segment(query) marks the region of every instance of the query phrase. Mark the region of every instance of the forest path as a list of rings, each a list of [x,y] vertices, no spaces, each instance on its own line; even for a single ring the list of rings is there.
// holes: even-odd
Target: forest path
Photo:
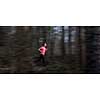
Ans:
[[[37,73],[42,74],[68,74],[77,73],[81,73],[80,68],[80,67],[74,64],[70,64],[57,61],[52,61],[54,62],[50,62],[45,66],[41,65],[40,63],[36,64],[33,64],[32,67],[32,73],[34,73],[39,74]]]
[[[23,74],[21,73],[28,74],[71,74],[75,73],[73,74],[80,73],[85,73],[83,72],[82,71],[82,70],[80,66],[73,61],[73,63],[69,63],[66,59],[64,60],[59,57],[55,57],[54,59],[48,58],[47,60],[50,62],[47,62],[46,66],[45,66],[40,63],[35,63],[35,62],[31,60],[31,57],[29,61],[31,62],[29,63],[31,64],[27,65],[24,61],[24,67],[22,67],[20,72],[14,72],[17,70],[13,69],[16,67],[11,66],[13,67],[9,67],[9,64],[7,67],[6,65],[4,66],[5,67],[1,66],[0,71],[0,73],[5,73],[3,74],[8,73],[16,73],[17,74],[18,73]],[[26,64],[27,66],[25,66]]]

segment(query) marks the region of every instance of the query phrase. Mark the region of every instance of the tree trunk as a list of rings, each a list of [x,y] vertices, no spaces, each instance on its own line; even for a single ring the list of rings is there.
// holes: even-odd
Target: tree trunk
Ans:
[[[61,44],[61,48],[62,54],[62,58],[64,58],[65,54],[65,42],[64,44],[65,33],[64,26],[62,26],[62,33]]]
[[[53,26],[50,33],[50,57],[53,58],[54,54],[54,50],[55,38],[53,30]]]
[[[86,52],[87,62],[87,66],[86,73],[100,73],[100,27],[86,27],[86,34],[85,32],[86,36]]]
[[[31,36],[32,33],[30,31],[26,31],[24,27],[20,26],[18,26],[17,29],[17,31],[15,35],[16,39],[15,37],[16,41],[15,39],[15,49],[16,63],[17,61],[16,66],[17,68],[16,73],[29,73],[27,72],[31,71],[32,66],[31,61],[32,63],[32,57],[31,59],[32,53],[32,45],[31,38],[32,34]]]
[[[77,29],[76,35],[77,37],[77,49],[78,59],[78,63],[81,67],[82,65],[82,41],[81,37],[82,39],[81,34],[81,27],[80,26],[76,27]]]
[[[69,63],[73,63],[71,62],[72,60],[72,45],[71,36],[72,38],[71,31],[71,26],[69,26],[68,31],[68,53],[69,57],[68,55],[69,59]]]

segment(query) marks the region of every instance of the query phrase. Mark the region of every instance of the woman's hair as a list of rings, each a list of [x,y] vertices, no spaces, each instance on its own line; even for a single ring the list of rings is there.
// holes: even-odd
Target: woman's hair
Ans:
[[[45,42],[41,45],[44,46],[47,48],[47,43]]]

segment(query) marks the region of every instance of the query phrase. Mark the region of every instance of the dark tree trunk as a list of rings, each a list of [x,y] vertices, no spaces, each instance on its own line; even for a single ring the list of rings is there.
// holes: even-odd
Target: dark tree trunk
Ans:
[[[65,33],[64,26],[62,26],[62,33],[61,46],[62,55],[63,59],[65,55],[65,42],[64,44]]]
[[[71,28],[73,27],[69,26],[68,31],[68,53],[69,57],[68,55],[69,60],[69,64],[73,63],[71,62],[72,60],[72,43],[71,38],[72,40],[71,36],[72,38],[71,32]]]
[[[100,73],[100,27],[86,27],[86,50],[87,64],[87,68],[86,73]]]
[[[54,56],[54,50],[55,38],[53,28],[53,26],[50,33],[50,48],[49,46],[50,50],[49,48],[50,52],[50,57],[53,58]]]
[[[15,43],[15,50],[16,64],[16,73],[29,73],[27,72],[31,71],[32,67],[32,63],[31,65],[32,60],[31,55],[32,57],[32,45],[31,38],[32,34],[31,36],[32,33],[30,31],[26,31],[24,27],[20,26],[16,28],[18,29],[17,30],[15,34],[15,40],[16,38]]]
[[[82,66],[82,41],[81,37],[82,39],[81,34],[81,27],[79,26],[75,27],[77,28],[76,37],[77,35],[77,46],[78,58],[79,65]]]

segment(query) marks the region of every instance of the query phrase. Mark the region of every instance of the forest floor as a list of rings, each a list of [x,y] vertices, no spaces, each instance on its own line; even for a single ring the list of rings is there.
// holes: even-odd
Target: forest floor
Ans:
[[[13,67],[9,67],[9,65],[5,67],[0,66],[0,73],[7,74],[5,73],[11,74],[9,73],[14,73],[18,74],[16,73],[23,74],[77,74],[84,73],[82,69],[81,68],[78,63],[75,62],[75,60],[73,60],[74,59],[76,58],[73,58],[72,61],[69,62],[68,60],[70,59],[65,59],[69,57],[67,57],[64,59],[63,59],[60,57],[54,57],[53,59],[49,58],[47,60],[47,64],[45,66],[40,63],[42,62],[36,63],[35,64],[33,60],[32,63],[30,60],[30,64],[31,63],[33,64],[30,66],[25,66],[26,65],[28,65],[24,63],[24,65],[25,67],[22,67],[20,70],[22,71],[18,72],[20,71],[16,71],[16,69],[13,69],[16,67],[11,66]],[[13,71],[15,70],[15,72]]]
[[[78,65],[80,64],[78,64],[73,61],[71,62],[73,63],[69,63],[68,60],[64,59],[61,60],[61,58],[56,58],[52,59],[52,60],[48,62],[46,66],[42,66],[41,63],[35,64],[33,63],[32,73],[36,73],[36,74],[40,73],[47,74],[72,74],[85,73],[80,69],[82,68]]]

